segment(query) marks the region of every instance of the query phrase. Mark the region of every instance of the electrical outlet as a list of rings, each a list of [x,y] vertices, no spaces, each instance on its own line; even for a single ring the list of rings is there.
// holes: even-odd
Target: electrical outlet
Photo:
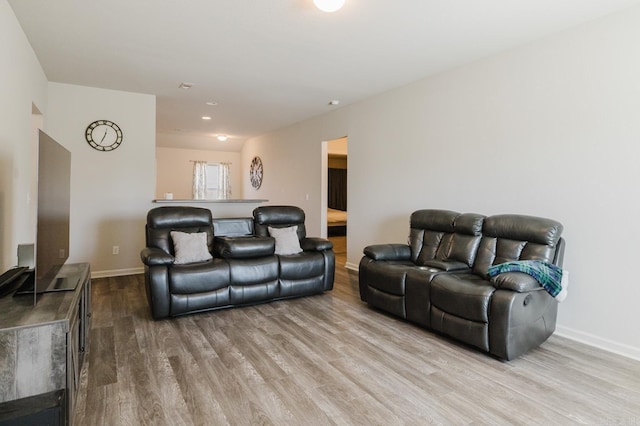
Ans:
[[[112,254],[114,255],[118,255],[119,253],[119,246],[115,245],[114,245],[112,249]]]

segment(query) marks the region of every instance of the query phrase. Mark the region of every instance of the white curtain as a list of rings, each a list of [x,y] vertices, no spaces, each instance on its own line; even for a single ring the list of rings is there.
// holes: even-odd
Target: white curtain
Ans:
[[[193,199],[206,199],[206,177],[207,161],[194,161],[193,174],[193,182],[192,193]]]
[[[219,199],[227,199],[231,198],[232,193],[231,188],[229,177],[229,167],[230,163],[219,163]]]

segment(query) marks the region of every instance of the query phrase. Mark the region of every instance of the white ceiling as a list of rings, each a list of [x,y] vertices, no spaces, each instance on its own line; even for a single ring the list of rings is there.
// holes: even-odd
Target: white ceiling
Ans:
[[[338,108],[390,89],[640,3],[635,0],[348,0],[341,11],[331,14],[318,11],[310,0],[9,0],[50,81],[151,94],[157,95],[158,145],[200,149],[239,150],[247,138],[268,132],[329,111],[329,100],[340,99]],[[228,142],[220,143],[211,136],[220,133],[231,135]],[[194,83],[191,90],[178,89],[180,82]],[[218,106],[206,106],[206,101],[217,101]],[[202,121],[202,115],[211,115],[212,121]]]

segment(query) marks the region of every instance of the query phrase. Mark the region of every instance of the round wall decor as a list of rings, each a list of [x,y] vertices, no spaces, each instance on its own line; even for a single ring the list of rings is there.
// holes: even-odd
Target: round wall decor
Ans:
[[[88,125],[85,134],[85,138],[91,147],[99,151],[111,151],[119,147],[123,139],[123,134],[119,126],[115,123],[109,120],[97,120]]]
[[[258,190],[261,186],[263,178],[263,165],[260,157],[256,156],[252,159],[250,166],[250,179],[252,187]]]

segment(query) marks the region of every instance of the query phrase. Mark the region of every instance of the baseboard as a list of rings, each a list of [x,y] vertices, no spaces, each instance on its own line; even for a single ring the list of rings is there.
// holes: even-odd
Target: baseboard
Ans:
[[[91,278],[103,278],[121,276],[141,274],[145,272],[143,266],[138,268],[121,269],[115,270],[95,271],[91,273]]]
[[[345,268],[356,272],[358,271],[358,265],[353,263],[347,262],[345,264]]]
[[[594,347],[632,359],[640,361],[640,348],[635,347],[623,344],[600,337],[592,334],[561,326],[557,326],[555,334],[559,336],[563,337]]]

